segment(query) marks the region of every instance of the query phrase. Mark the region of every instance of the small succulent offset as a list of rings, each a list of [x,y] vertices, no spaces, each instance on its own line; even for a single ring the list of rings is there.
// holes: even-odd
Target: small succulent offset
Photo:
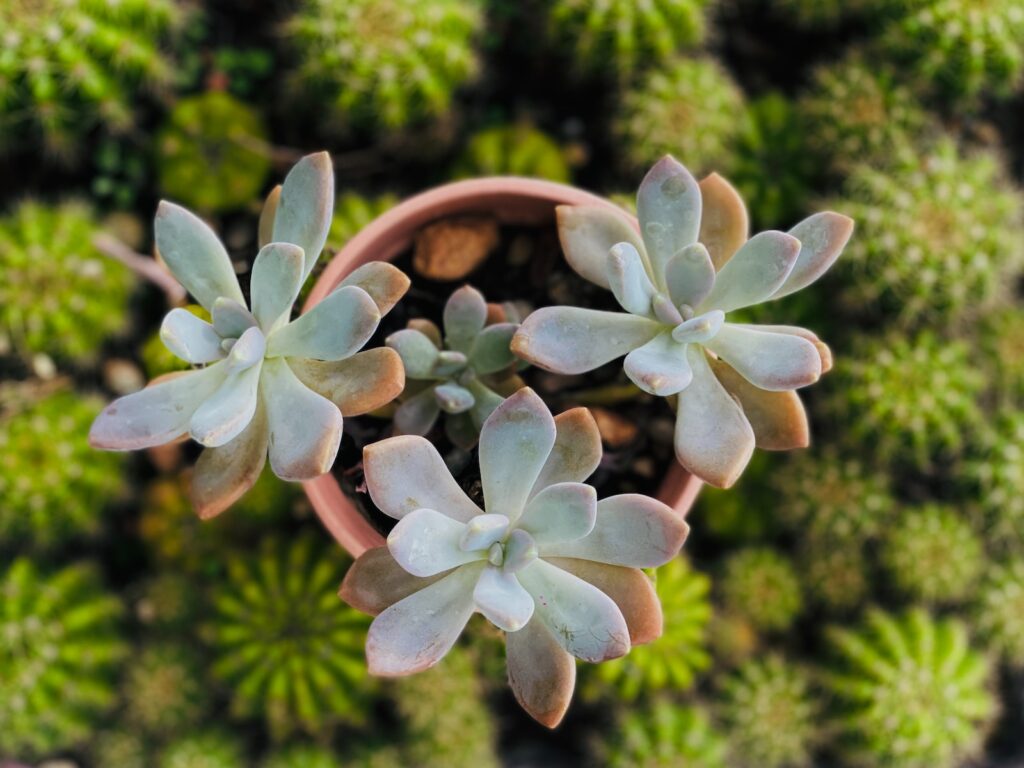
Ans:
[[[786,233],[767,230],[747,240],[747,213],[736,191],[721,176],[711,175],[700,183],[676,160],[666,156],[646,175],[637,195],[640,236],[627,218],[610,207],[590,206],[559,207],[559,232],[568,263],[585,279],[611,290],[627,314],[572,307],[543,307],[527,317],[512,341],[513,352],[529,362],[550,371],[567,374],[584,373],[625,355],[624,372],[643,391],[661,397],[678,396],[675,451],[681,465],[715,487],[730,487],[742,473],[756,445],[769,450],[787,450],[809,444],[806,416],[795,390],[815,382],[831,365],[830,351],[811,331],[789,326],[758,326],[726,322],[726,313],[789,295],[815,281],[834,263],[852,233],[853,221],[832,211],[813,215]]]
[[[426,435],[433,427],[442,411],[446,414],[445,430],[454,444],[467,448],[475,444],[482,425],[507,394],[521,387],[522,383],[515,374],[516,359],[510,349],[510,342],[519,325],[508,322],[489,322],[489,307],[479,291],[467,285],[455,291],[445,305],[443,316],[443,333],[429,320],[413,319],[408,327],[389,336],[384,343],[401,357],[407,381],[407,396],[394,415],[394,423],[398,434]]]
[[[156,244],[168,267],[212,317],[210,324],[184,309],[171,310],[163,322],[161,337],[172,352],[200,369],[164,378],[107,406],[93,424],[89,439],[96,448],[130,450],[160,445],[188,435],[206,448],[195,465],[191,495],[198,513],[205,518],[222,512],[256,483],[268,455],[275,475],[287,480],[307,480],[331,469],[341,441],[342,416],[367,412],[396,397],[405,382],[400,360],[392,350],[372,350],[356,354],[376,329],[380,319],[407,289],[409,280],[390,264],[370,263],[355,271],[332,293],[299,319],[289,321],[293,302],[323,249],[331,219],[334,180],[327,153],[305,156],[269,196],[260,223],[260,251],[253,266],[248,308],[225,248],[207,225],[185,209],[165,201],[158,208],[155,226]]]
[[[652,584],[640,569],[664,564],[678,553],[689,528],[669,507],[648,497],[628,493],[597,502],[595,490],[582,482],[596,468],[601,456],[600,435],[593,419],[585,409],[573,409],[554,419],[540,398],[526,387],[500,404],[482,426],[479,453],[485,512],[456,484],[433,445],[419,436],[397,436],[366,447],[363,458],[368,490],[377,507],[399,521],[389,536],[387,546],[367,550],[350,569],[340,590],[344,600],[375,617],[365,645],[371,673],[383,676],[409,675],[434,666],[452,647],[476,610],[505,632],[510,686],[522,707],[538,721],[552,728],[565,714],[575,683],[574,657],[594,663],[625,655],[633,644],[651,641],[661,633],[662,613]]]

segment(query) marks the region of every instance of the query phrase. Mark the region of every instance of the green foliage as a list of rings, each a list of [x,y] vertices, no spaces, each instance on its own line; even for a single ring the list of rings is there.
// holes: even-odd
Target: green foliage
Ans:
[[[982,544],[960,510],[935,504],[927,504],[921,507],[905,510],[896,522],[885,530],[880,554],[882,563],[891,581],[899,591],[916,601],[932,604],[959,602],[971,595],[984,564],[985,556]]]
[[[1024,553],[1024,411],[1008,411],[995,420],[981,435],[964,463],[963,474],[971,498],[976,499],[982,518],[983,534],[992,548]]]
[[[126,306],[133,280],[127,269],[98,251],[91,241],[100,229],[89,207],[79,202],[68,202],[53,206],[26,200],[0,220],[0,337],[0,351],[11,348],[26,359],[38,354],[79,361],[93,357],[106,339],[122,329],[126,320]]]
[[[1024,667],[1024,559],[1016,558],[1004,563],[992,566],[985,574],[978,590],[974,611],[976,619],[974,631],[978,641],[986,647],[994,649],[1009,663],[1017,667]]]
[[[144,740],[140,734],[127,730],[112,730],[99,733],[94,739],[90,751],[92,758],[92,764],[100,768],[108,766],[115,766],[119,768],[151,768],[150,757]]]
[[[754,0],[768,5],[781,16],[791,19],[799,26],[814,30],[823,26],[833,27],[863,11],[868,0]]]
[[[996,702],[989,688],[991,672],[989,661],[970,646],[965,626],[952,619],[937,619],[920,609],[897,616],[876,610],[869,613],[863,626],[857,630],[832,628],[829,641],[837,657],[824,679],[835,707],[835,724],[842,736],[837,746],[849,761],[865,765],[883,765],[894,768],[944,768],[961,765],[980,752],[988,728],[996,712]]]
[[[770,655],[763,659],[749,661],[720,682],[719,713],[733,754],[739,765],[749,765],[761,768],[797,768],[811,765],[815,744],[820,735],[818,728],[819,706],[811,691],[810,677],[805,671],[776,655]]]
[[[287,541],[279,536],[265,539],[257,552],[238,552],[227,557],[225,578],[213,587],[211,597],[213,616],[204,633],[215,651],[214,675],[230,687],[233,713],[242,716],[264,716],[273,736],[282,738],[293,732],[323,733],[340,721],[359,721],[365,714],[368,689],[363,649],[369,618],[349,607],[336,596],[346,566],[335,550],[327,550],[313,533],[304,533]]]
[[[565,150],[546,134],[528,123],[521,122],[483,129],[470,136],[465,148],[455,166],[453,176],[458,179],[485,176],[522,176],[540,178],[566,183],[570,181],[571,172]]]
[[[1000,403],[1008,408],[1024,408],[1024,308],[1006,307],[995,310],[982,319],[979,330],[978,347],[981,353],[979,362],[984,366]]]
[[[438,0],[427,4],[414,0],[351,0],[342,4],[327,0],[308,0],[287,25],[299,62],[294,78],[318,100],[318,105],[335,109],[348,125],[397,129],[446,112],[455,90],[473,77],[480,66],[473,44],[482,27],[483,15],[480,4],[471,0]]]
[[[231,735],[218,731],[203,731],[193,735],[181,738],[167,748],[162,754],[158,762],[159,768],[243,768],[246,764],[240,746]]]
[[[70,566],[51,574],[41,574],[30,560],[17,558],[0,573],[0,752],[26,759],[77,746],[92,734],[104,714],[116,703],[115,668],[127,651],[118,631],[123,605],[113,596],[105,592],[93,567],[84,563]]]
[[[1021,267],[1024,248],[1021,226],[1022,199],[1020,193],[1006,182],[996,157],[988,153],[962,156],[951,141],[944,141],[924,157],[912,156],[911,161],[885,171],[864,164],[853,171],[844,186],[843,197],[829,206],[856,219],[858,228],[838,266],[842,278],[840,300],[854,314],[879,313],[905,327],[918,327],[938,320],[948,323],[985,309],[1004,297]]]
[[[120,0],[116,3],[105,0],[16,0],[0,4],[0,29],[3,33],[0,67],[0,149],[10,150],[19,146],[16,140],[40,141],[49,152],[66,157],[75,154],[83,137],[97,124],[112,130],[126,130],[132,123],[136,102],[143,90],[165,85],[172,79],[173,66],[161,50],[163,41],[182,18],[181,6],[174,0]]]
[[[212,91],[179,100],[157,138],[158,155],[157,168],[161,192],[175,202],[207,214],[240,208],[258,198],[270,169],[268,136],[261,117],[257,111],[225,92]]]
[[[757,630],[783,631],[789,628],[803,608],[803,597],[799,580],[790,561],[773,549],[766,547],[758,547],[739,550],[730,554],[725,561],[722,576],[716,585],[726,610],[747,618]]]
[[[702,768],[722,768],[726,767],[727,747],[725,739],[714,727],[707,712],[700,705],[678,704],[664,698],[656,698],[639,707],[629,709],[618,725],[603,740],[598,749],[599,764],[608,768],[675,768],[679,766],[692,766]]]
[[[719,64],[708,58],[677,58],[662,68],[650,71],[638,86],[625,94],[614,126],[626,161],[634,168],[648,168],[664,154],[673,154],[695,173],[702,174],[713,171],[729,175],[734,161],[733,148],[747,118],[743,95],[736,84]]]
[[[548,5],[549,24],[554,38],[573,50],[572,64],[580,70],[610,73],[625,81],[638,71],[670,59],[680,48],[693,46],[703,39],[706,25],[704,13],[709,0],[654,0],[640,4],[632,0],[558,0]]]
[[[342,768],[341,759],[329,749],[315,746],[303,745],[298,745],[276,751],[267,757],[265,761],[261,764],[261,768]]]
[[[200,662],[195,653],[188,646],[171,642],[160,642],[142,648],[133,658],[125,671],[122,683],[126,722],[155,737],[165,737],[184,733],[188,727],[199,723],[208,705],[205,687],[200,677]]]
[[[763,539],[775,529],[777,512],[773,489],[770,482],[777,464],[776,458],[765,451],[757,451],[753,455],[746,469],[734,486],[728,489],[721,489],[706,485],[702,488],[691,516],[702,528],[725,540],[734,541],[753,541]]]
[[[96,535],[101,527],[103,507],[122,492],[124,485],[122,455],[96,452],[88,444],[88,428],[103,406],[98,400],[59,390],[0,418],[0,520],[0,542],[25,548],[46,549],[76,537]]]

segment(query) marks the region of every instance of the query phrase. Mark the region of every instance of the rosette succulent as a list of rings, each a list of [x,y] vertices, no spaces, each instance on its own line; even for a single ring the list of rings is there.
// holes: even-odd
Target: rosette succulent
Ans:
[[[972,447],[968,458],[964,463],[963,474],[968,492],[976,499],[983,519],[983,531],[989,544],[994,548],[1024,554],[1024,412],[1010,410],[1002,414],[990,424]]]
[[[698,184],[689,171],[669,156],[649,171],[637,194],[640,236],[625,215],[603,205],[558,207],[559,232],[568,264],[585,279],[612,291],[625,313],[569,307],[543,307],[527,317],[512,340],[512,351],[532,364],[560,374],[581,374],[625,355],[624,372],[644,393],[677,399],[675,454],[683,467],[712,485],[729,488],[739,477],[757,445],[770,450],[785,450],[808,445],[808,425],[796,389],[813,383],[832,365],[829,350],[811,331],[789,326],[755,326],[725,321],[728,312],[786,296],[812,283],[832,265],[852,232],[852,220],[833,212],[819,213],[798,224],[790,233],[767,231],[747,240],[747,215],[736,190],[716,174]]]
[[[426,435],[433,427],[442,412],[446,413],[445,430],[452,442],[463,447],[470,447],[475,443],[482,424],[508,393],[523,385],[515,374],[516,359],[510,349],[511,338],[519,326],[508,322],[488,323],[488,305],[479,291],[467,285],[454,292],[445,305],[443,316],[443,332],[431,321],[419,319],[410,321],[409,327],[390,335],[384,343],[401,357],[407,382],[406,394],[394,417],[396,433]]]
[[[792,564],[781,554],[770,548],[760,547],[736,551],[726,559],[721,579],[716,585],[726,610],[749,620],[756,629],[767,631],[782,631],[788,629],[803,608],[803,598],[800,581]]]
[[[292,304],[325,245],[333,204],[333,172],[326,152],[303,158],[269,197],[260,224],[261,249],[253,265],[249,307],[225,249],[212,230],[197,217],[173,203],[161,202],[155,225],[156,245],[169,268],[213,319],[209,324],[183,308],[170,311],[160,329],[165,344],[179,357],[202,368],[162,379],[109,405],[94,422],[89,439],[96,448],[130,450],[165,444],[187,434],[206,448],[196,463],[192,486],[193,503],[202,518],[219,514],[248,490],[259,477],[269,451],[271,469],[283,480],[306,480],[330,470],[341,441],[342,414],[353,415],[371,410],[396,397],[405,382],[400,359],[391,349],[372,350],[356,354],[374,332],[381,317],[407,289],[409,279],[390,265],[372,262],[353,272],[337,289],[300,318],[290,321]]]
[[[520,704],[539,722],[553,728],[566,711],[575,684],[575,658],[596,663],[625,655],[632,645],[654,640],[661,632],[662,614],[653,585],[640,568],[659,566],[677,555],[689,528],[668,506],[647,497],[629,493],[597,501],[595,489],[581,482],[594,471],[601,457],[600,435],[588,411],[576,408],[553,418],[541,399],[526,387],[500,404],[482,426],[479,456],[484,510],[471,500],[452,477],[434,446],[420,436],[397,436],[364,448],[365,481],[376,507],[399,521],[388,537],[387,546],[367,550],[348,572],[340,592],[344,600],[375,617],[367,638],[366,651],[371,673],[386,676],[408,675],[434,666],[451,648],[476,610],[505,633],[509,682]]]
[[[974,609],[976,632],[979,641],[999,653],[1008,663],[1017,667],[1024,667],[1024,560],[1016,558],[990,568],[982,580]]]

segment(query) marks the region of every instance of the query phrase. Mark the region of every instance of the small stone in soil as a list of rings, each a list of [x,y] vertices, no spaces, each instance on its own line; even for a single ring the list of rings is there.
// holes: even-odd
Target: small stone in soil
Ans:
[[[436,280],[453,281],[463,278],[479,266],[493,251],[499,243],[499,233],[497,220],[488,217],[469,216],[449,218],[424,227],[416,236],[413,268],[421,276]]]

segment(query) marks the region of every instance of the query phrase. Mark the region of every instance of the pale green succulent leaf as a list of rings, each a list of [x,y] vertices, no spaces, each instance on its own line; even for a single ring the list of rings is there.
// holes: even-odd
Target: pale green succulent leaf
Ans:
[[[650,317],[652,313],[652,304],[656,291],[638,250],[628,243],[619,243],[612,247],[607,257],[606,268],[607,281],[616,299],[624,310],[635,316]]]
[[[447,301],[443,311],[443,324],[446,344],[450,349],[468,354],[473,340],[484,328],[487,315],[487,306],[483,295],[473,287],[467,285],[455,291]]]
[[[692,372],[686,358],[687,344],[676,341],[671,332],[665,331],[650,341],[630,352],[624,360],[624,372],[640,389],[657,396],[667,396],[676,394],[686,389],[692,379]]]
[[[425,435],[432,429],[442,410],[432,387],[428,387],[422,391],[410,397],[400,404],[393,417],[393,423],[397,434],[410,435]]]
[[[702,198],[698,183],[686,168],[670,156],[665,156],[652,167],[643,180],[637,193],[637,213],[652,277],[659,288],[664,289],[665,269],[670,259],[684,248],[697,242],[701,224]]]
[[[214,328],[222,339],[238,338],[247,330],[257,324],[255,317],[243,304],[228,298],[222,297],[215,300],[211,313]]]
[[[685,247],[674,255],[666,264],[665,273],[666,287],[675,306],[687,305],[692,308],[698,307],[712,291],[716,277],[715,268],[708,250],[702,243],[695,243]]]
[[[528,503],[519,522],[518,527],[530,534],[539,546],[549,543],[571,541],[585,537],[593,530],[597,513],[597,494],[593,487],[577,482],[566,482],[549,486],[538,493]]]
[[[755,386],[768,391],[782,391],[796,389],[816,382],[821,376],[821,357],[816,346],[805,338],[793,334],[764,332],[753,327],[741,326],[725,323],[714,338],[706,342],[706,346]]]
[[[507,632],[517,632],[529,622],[534,612],[534,601],[530,594],[524,589],[515,575],[493,566],[488,566],[483,571],[473,591],[474,606],[489,620],[500,629]]]
[[[165,316],[160,329],[160,338],[169,351],[181,359],[193,364],[204,364],[213,362],[224,357],[225,353],[221,345],[222,339],[213,326],[185,309],[175,307]]]
[[[427,379],[434,377],[434,367],[439,355],[439,350],[427,336],[418,330],[404,329],[391,334],[385,341],[386,346],[395,350],[402,359],[407,379]]]
[[[568,263],[581,277],[601,287],[610,288],[606,273],[606,260],[610,249],[618,243],[625,242],[640,250],[644,249],[643,242],[625,214],[610,207],[591,205],[570,206],[564,205],[556,208],[559,235],[563,252]]]
[[[407,291],[411,281],[401,270],[389,263],[380,261],[373,261],[356,268],[341,282],[339,287],[353,285],[361,288],[367,292],[377,305],[382,316],[388,313]]]
[[[449,414],[459,414],[469,411],[475,403],[475,398],[469,390],[456,384],[446,383],[433,388],[434,395],[441,410]]]
[[[499,323],[485,327],[473,340],[469,353],[469,363],[475,372],[480,375],[495,373],[509,367],[516,361],[510,347],[512,339],[519,326],[512,323]]]
[[[401,519],[388,535],[387,546],[392,555],[402,568],[414,576],[429,577],[468,563],[485,559],[486,553],[479,550],[466,550],[459,546],[468,525],[435,510],[423,508],[415,510]]]
[[[801,248],[800,241],[788,234],[776,231],[767,231],[758,234],[746,242],[718,273],[712,290],[697,311],[717,309],[727,312],[761,303],[770,298],[785,282],[795,264]]]
[[[257,394],[260,378],[261,365],[257,364],[230,374],[215,393],[204,401],[194,413],[190,422],[190,435],[197,442],[207,447],[219,447],[238,437],[251,421],[257,409]]]
[[[267,355],[306,358],[330,361],[346,359],[363,347],[373,334],[380,320],[379,310],[368,294],[360,288],[353,286],[346,286],[330,294],[309,311],[270,334],[267,340]]]
[[[773,294],[773,298],[781,298],[804,288],[817,280],[833,265],[854,232],[854,220],[838,213],[828,211],[817,213],[802,221],[790,230],[789,234],[800,241],[801,247],[796,263],[783,285]]]
[[[287,320],[300,289],[303,276],[304,256],[301,248],[289,243],[270,243],[261,248],[253,264],[250,290],[251,296],[252,313],[265,333],[269,334]]]
[[[334,194],[334,179],[330,156],[325,151],[303,157],[289,172],[282,186],[275,213],[272,240],[276,242],[291,243],[300,247],[304,253],[304,278],[309,274],[323,250],[328,235],[333,214]]]

